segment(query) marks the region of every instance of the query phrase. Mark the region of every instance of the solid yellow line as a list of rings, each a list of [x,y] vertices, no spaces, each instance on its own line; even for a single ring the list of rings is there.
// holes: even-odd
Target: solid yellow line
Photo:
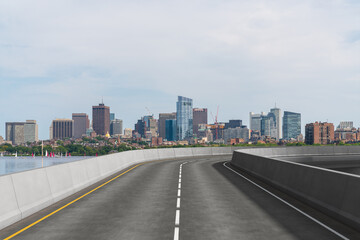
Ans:
[[[135,166],[120,174],[108,181],[97,187],[86,193],[74,200],[56,210],[38,220],[22,229],[8,237],[3,240],[8,240],[18,235],[28,229],[44,220],[58,212],[74,203],[88,195],[93,192],[106,185],[114,180],[130,171],[139,166],[145,164],[143,163],[142,163]]]

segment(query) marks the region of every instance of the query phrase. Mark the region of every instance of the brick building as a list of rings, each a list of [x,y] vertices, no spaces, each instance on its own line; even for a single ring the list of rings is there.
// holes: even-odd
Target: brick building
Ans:
[[[333,142],[334,140],[334,125],[331,123],[323,122],[325,123],[319,122],[314,122],[316,123],[312,123],[306,124],[305,129],[305,143],[310,145],[315,144],[329,144]]]

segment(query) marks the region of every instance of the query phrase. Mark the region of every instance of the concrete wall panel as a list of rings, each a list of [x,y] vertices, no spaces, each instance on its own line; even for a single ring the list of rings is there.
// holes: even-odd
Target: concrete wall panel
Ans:
[[[13,185],[12,180],[10,175],[0,176],[0,229],[1,229],[18,221],[21,220],[21,213],[18,207],[17,201]]]
[[[69,164],[59,164],[61,165],[57,165],[45,168],[46,173],[49,183],[52,195],[53,201],[55,202],[60,200],[74,193],[74,185],[73,183]]]
[[[208,156],[210,155],[211,157],[212,153],[212,148],[210,147],[199,147],[197,148],[193,148],[193,155],[196,156]]]
[[[22,213],[22,218],[26,217],[48,206],[53,203],[52,195],[49,184],[45,169],[44,168],[38,169],[12,174],[12,178],[15,191],[19,208]]]
[[[73,184],[74,191],[76,192],[88,186],[90,181],[89,180],[86,168],[86,161],[77,161],[75,162],[69,163],[70,173],[71,171],[71,177]]]
[[[84,162],[85,168],[87,172],[88,180],[89,185],[90,185],[100,180],[101,180],[101,175],[100,170],[99,163],[97,158],[93,158],[89,159],[86,159]]]
[[[175,159],[175,153],[174,148],[166,148],[162,149],[158,149],[159,159]]]
[[[158,149],[145,149],[147,150],[143,150],[144,154],[144,158],[147,162],[147,160],[154,161],[152,160],[157,160],[161,159],[159,157]]]
[[[175,158],[194,157],[193,156],[193,149],[191,148],[174,148]]]

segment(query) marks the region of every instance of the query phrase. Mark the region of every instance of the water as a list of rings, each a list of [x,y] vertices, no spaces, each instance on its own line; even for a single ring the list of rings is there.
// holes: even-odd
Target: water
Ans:
[[[10,174],[11,173],[24,171],[39,168],[43,167],[42,166],[42,162],[41,157],[36,157],[34,158],[30,156],[31,157],[0,157],[0,175]],[[49,166],[65,163],[91,158],[91,155],[90,157],[78,156],[73,156],[69,157],[56,158],[50,158],[44,157],[43,159],[44,167]]]

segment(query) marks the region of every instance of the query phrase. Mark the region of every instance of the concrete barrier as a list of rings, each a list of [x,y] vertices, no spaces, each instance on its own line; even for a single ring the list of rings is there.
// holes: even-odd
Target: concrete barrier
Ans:
[[[154,161],[155,160],[159,160],[160,158],[159,159],[159,154],[157,149],[145,149],[147,150],[143,150],[144,156],[144,160]]]
[[[360,193],[356,190],[360,188],[360,176],[335,171],[286,160],[274,159],[271,155],[266,157],[253,154],[248,150],[246,153],[240,150],[234,152],[231,162],[232,165],[245,171],[280,189],[285,192],[331,216],[359,230],[360,230],[360,210],[359,206],[360,198]],[[301,159],[302,156],[298,153],[302,152],[307,156],[307,149],[316,154],[318,159],[322,155],[331,155],[335,159],[336,154],[342,153],[338,157],[346,156],[352,153],[351,148],[346,148],[336,149],[333,146],[329,147],[320,147],[289,148],[286,154],[293,155],[295,151]],[[273,149],[273,156],[277,156],[284,154],[284,150],[277,151]],[[353,152],[357,152],[354,147]],[[282,159],[286,158],[285,154]]]
[[[194,156],[231,155],[233,148],[214,148],[205,147],[201,148],[175,148],[153,149],[129,151],[98,157],[37,169],[23,172],[0,176],[0,229],[10,225],[48,206],[113,174],[132,165],[148,161],[185,158],[190,158]]]
[[[21,213],[18,206],[16,197],[12,181],[12,179],[10,175],[0,176],[0,229],[1,229],[20,220],[21,220]]]
[[[207,155],[211,156],[212,154],[212,148],[210,147],[199,147],[197,148],[193,148],[193,154],[194,158],[196,156],[203,156]]]
[[[163,149],[158,149],[159,158],[160,160],[167,159],[174,159],[175,157],[175,153],[174,148],[161,148]]]
[[[73,183],[69,164],[61,164],[59,165],[52,166],[50,167],[44,168],[46,173],[47,179],[49,183],[50,189],[52,194],[52,198],[54,202],[58,201],[68,196],[69,196],[75,192]]]
[[[68,163],[71,175],[71,180],[72,178],[74,192],[76,192],[89,186],[90,185],[88,176],[86,168],[86,161],[78,161],[74,162]]]
[[[22,219],[52,204],[53,202],[53,198],[47,176],[45,168],[41,168],[43,169],[38,169],[12,174],[11,175],[15,192],[18,205],[19,209],[22,214]]]
[[[182,158],[189,157],[193,157],[193,153],[192,148],[174,148],[175,158]]]

